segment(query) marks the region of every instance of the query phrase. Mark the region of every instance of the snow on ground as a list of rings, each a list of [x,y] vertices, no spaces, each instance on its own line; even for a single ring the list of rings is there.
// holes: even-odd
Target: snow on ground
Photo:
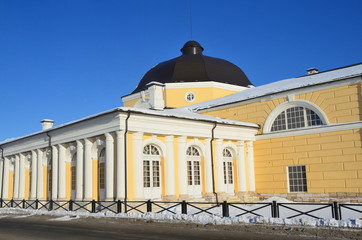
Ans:
[[[122,213],[116,214],[111,212],[91,213],[85,212],[36,210],[13,208],[0,208],[0,218],[15,214],[19,216],[38,215],[59,216],[51,221],[70,221],[81,217],[108,218],[125,218],[149,220],[164,222],[182,222],[202,224],[224,225],[237,224],[260,224],[293,225],[319,227],[333,227],[356,228],[362,228],[362,219],[358,219],[359,215],[355,214],[348,215],[344,214],[344,220],[336,220],[332,218],[330,208],[319,210],[310,214],[322,219],[305,216],[301,216],[290,219],[287,219],[287,216],[292,216],[299,213],[297,211],[286,209],[280,209],[280,218],[271,218],[270,206],[260,209],[254,212],[264,217],[247,214],[240,216],[236,216],[248,210],[252,210],[264,206],[274,200],[276,200],[280,203],[290,204],[290,206],[304,212],[318,208],[320,206],[311,204],[309,205],[291,205],[294,203],[285,199],[273,197],[259,204],[247,205],[238,204],[229,207],[230,213],[230,217],[221,217],[221,207],[216,207],[208,211],[210,214],[206,213],[192,214],[200,211],[188,205],[188,214],[181,214],[180,205],[168,209],[176,214],[165,211],[161,213],[144,213],[140,214],[134,213]],[[356,209],[361,211],[361,207]]]

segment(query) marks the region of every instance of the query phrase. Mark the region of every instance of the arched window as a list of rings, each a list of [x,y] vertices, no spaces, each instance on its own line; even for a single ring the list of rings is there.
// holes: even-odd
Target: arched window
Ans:
[[[301,128],[320,125],[324,125],[319,115],[317,114],[312,110],[308,108],[299,106],[295,106],[297,107],[293,107],[286,109],[287,110],[281,112],[274,120],[270,131],[272,132],[285,130]]]
[[[188,184],[189,186],[194,185],[200,185],[200,154],[199,150],[195,147],[194,146],[190,146],[187,150],[186,152],[187,158],[187,168]]]
[[[226,148],[223,151],[223,161],[224,179],[224,184],[233,184],[233,156],[230,150]]]
[[[156,146],[149,144],[144,147],[143,152],[144,156],[143,161],[143,167],[144,187],[147,188],[159,188],[160,186],[160,152],[158,148]]]

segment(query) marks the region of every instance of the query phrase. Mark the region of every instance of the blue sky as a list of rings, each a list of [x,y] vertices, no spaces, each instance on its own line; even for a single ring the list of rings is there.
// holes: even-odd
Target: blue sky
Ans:
[[[186,41],[190,40],[189,0],[158,1],[140,0],[131,1],[111,0],[65,0],[61,1],[41,0],[0,0],[0,66],[1,96],[0,141],[9,138],[18,137],[41,130],[40,120],[47,118],[55,120],[55,126],[123,105],[120,97],[132,92],[144,74],[152,67],[158,63],[180,55],[180,49]],[[307,68],[316,67],[321,71],[362,62],[362,0],[266,1],[192,0],[193,39],[198,41],[205,49],[205,55],[226,59],[240,67],[254,85],[258,86],[278,80],[304,75]]]

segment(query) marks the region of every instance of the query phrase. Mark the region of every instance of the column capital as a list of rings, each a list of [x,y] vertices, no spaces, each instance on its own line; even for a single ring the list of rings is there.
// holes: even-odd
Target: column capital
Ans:
[[[165,141],[168,142],[173,142],[174,136],[173,135],[169,135],[165,137]]]
[[[224,139],[216,138],[218,139],[214,139],[215,143],[222,144],[223,140]]]
[[[113,136],[113,134],[109,132],[108,132],[104,134],[106,138],[106,141],[114,141]]]
[[[78,148],[82,148],[83,146],[83,140],[76,140],[77,149]]]
[[[134,132],[133,135],[133,139],[135,139],[139,140],[143,138],[143,134],[145,133],[142,132]]]
[[[185,136],[179,136],[178,138],[178,142],[182,143],[186,143],[187,137]]]
[[[244,140],[241,140],[237,141],[237,146],[239,147],[243,147],[245,145],[245,141]]]
[[[121,137],[125,134],[125,130],[120,130],[116,131],[117,138]]]
[[[86,138],[84,140],[85,145],[92,145],[92,141],[90,139]]]

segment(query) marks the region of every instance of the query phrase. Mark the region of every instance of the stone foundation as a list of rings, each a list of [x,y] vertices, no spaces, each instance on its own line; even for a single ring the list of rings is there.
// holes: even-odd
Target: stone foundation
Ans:
[[[362,193],[346,193],[339,192],[335,193],[267,193],[269,194],[264,193],[260,193],[260,200],[265,200],[272,197],[279,197],[287,199],[296,202],[309,202],[320,203],[318,202],[325,203],[338,202],[342,203],[346,202],[355,203],[362,203]]]

